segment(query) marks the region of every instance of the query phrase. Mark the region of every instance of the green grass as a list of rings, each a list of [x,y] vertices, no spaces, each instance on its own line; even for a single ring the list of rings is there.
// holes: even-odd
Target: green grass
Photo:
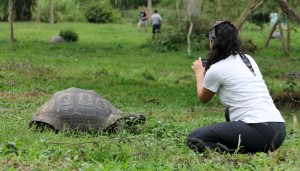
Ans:
[[[208,105],[200,104],[197,100],[196,94],[195,79],[190,66],[196,56],[191,57],[186,54],[184,44],[181,51],[160,53],[151,48],[147,43],[151,36],[151,32],[136,31],[136,24],[107,24],[67,23],[53,25],[29,23],[15,23],[15,43],[9,43],[9,24],[0,22],[0,153],[0,170],[272,170],[300,170],[299,160],[300,138],[299,125],[292,121],[294,116],[299,119],[299,108],[286,107],[281,109],[283,116],[287,123],[287,137],[283,145],[276,152],[269,154],[259,153],[251,155],[237,154],[232,155],[226,154],[222,155],[214,152],[199,154],[193,152],[185,144],[186,135],[194,129],[204,125],[223,121],[223,108],[215,97]],[[145,125],[133,127],[113,135],[95,134],[68,134],[64,132],[56,134],[50,131],[41,133],[28,127],[29,120],[39,106],[46,102],[54,92],[70,87],[75,87],[94,90],[110,101],[115,106],[125,112],[145,113],[147,120]],[[266,28],[262,31],[258,30],[240,32],[243,36],[253,39],[260,49],[253,56],[261,67],[262,72],[271,87],[276,92],[282,92],[286,82],[285,74],[292,71],[299,71],[299,33],[293,33],[291,58],[284,57],[279,40],[272,40],[269,48],[263,48],[264,36],[268,33]],[[60,29],[70,28],[78,33],[79,37],[78,42],[55,45],[47,43],[51,37],[58,35]],[[199,54],[205,56],[205,50]],[[295,80],[298,84],[299,92],[299,80]]]

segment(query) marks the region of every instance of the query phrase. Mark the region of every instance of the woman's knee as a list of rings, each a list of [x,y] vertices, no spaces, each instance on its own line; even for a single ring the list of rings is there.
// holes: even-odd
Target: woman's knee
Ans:
[[[187,139],[186,139],[188,147],[194,150],[194,151],[198,151],[199,152],[204,150],[205,148],[205,143],[203,139],[199,136],[201,133],[202,132],[196,131],[196,130],[192,132],[187,135]]]

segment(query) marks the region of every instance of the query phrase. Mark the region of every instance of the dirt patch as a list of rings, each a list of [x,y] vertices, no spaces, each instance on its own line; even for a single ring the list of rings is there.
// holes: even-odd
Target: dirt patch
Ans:
[[[287,104],[291,105],[291,107],[300,109],[300,92],[296,93],[284,93],[276,94],[272,95],[272,98],[274,102],[277,107],[281,107]]]
[[[30,91],[25,93],[24,95],[27,96],[45,96],[50,94],[46,92],[46,91],[38,89],[31,89]]]
[[[7,92],[1,93],[1,96],[8,99],[26,98],[31,97],[46,96],[50,95],[49,93],[43,90],[37,89],[31,89],[30,91],[23,93],[17,93],[19,94],[15,93]]]

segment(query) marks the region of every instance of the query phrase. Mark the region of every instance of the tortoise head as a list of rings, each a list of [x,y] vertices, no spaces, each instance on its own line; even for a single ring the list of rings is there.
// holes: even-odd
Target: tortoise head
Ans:
[[[146,120],[146,116],[144,114],[140,114],[130,113],[128,114],[127,114],[120,119],[123,119],[124,120],[126,125],[132,126],[133,125],[144,124]]]

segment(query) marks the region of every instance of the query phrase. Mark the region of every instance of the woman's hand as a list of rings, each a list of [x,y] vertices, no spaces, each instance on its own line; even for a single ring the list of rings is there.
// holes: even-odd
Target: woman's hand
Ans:
[[[201,57],[199,57],[199,59],[194,61],[192,66],[191,66],[196,76],[198,76],[198,75],[203,77],[205,72],[205,69],[202,64]]]
[[[197,95],[199,99],[202,103],[205,103],[211,100],[215,93],[203,87],[204,78],[205,70],[205,69],[202,64],[201,57],[199,57],[199,59],[194,61],[192,66],[191,66],[194,71],[194,72],[196,76],[197,91]]]

